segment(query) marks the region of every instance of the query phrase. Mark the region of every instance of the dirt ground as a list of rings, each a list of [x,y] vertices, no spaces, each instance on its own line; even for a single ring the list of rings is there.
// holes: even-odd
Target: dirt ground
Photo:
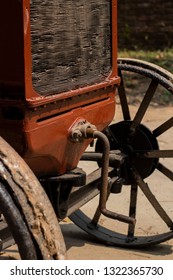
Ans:
[[[66,242],[68,258],[70,260],[139,260],[143,259],[148,260],[154,260],[158,259],[165,260],[173,260],[173,239],[165,242],[164,243],[143,249],[126,249],[103,244],[99,241],[96,240],[85,232],[80,229],[69,220],[67,217],[61,224],[61,228]],[[139,222],[136,233],[138,235],[146,235],[146,236],[163,232],[168,231],[164,224],[144,197],[143,193],[139,192],[139,200],[137,206],[137,220],[139,218]],[[172,181],[156,171],[150,177],[145,180],[152,189],[153,192],[173,220],[173,196]],[[153,129],[172,117],[173,107],[168,107],[153,106],[148,111],[144,119],[144,124]],[[120,194],[114,194],[110,200],[108,206],[111,210],[117,208],[118,212],[123,214],[127,212],[127,207],[129,199],[129,188],[125,187]],[[161,149],[171,149],[173,136],[173,127],[171,129],[159,137],[159,144]],[[101,219],[101,223],[106,225],[116,231],[122,233],[127,230],[122,223],[102,217]],[[0,259],[8,259],[8,255],[13,255],[14,258],[17,258],[17,250],[15,246],[7,249],[0,257]],[[93,201],[83,207],[83,211],[89,215],[92,214],[97,204],[96,198]],[[172,170],[173,164],[173,159],[164,159],[164,164]],[[83,164],[86,171],[89,173],[91,169],[95,168],[93,164]],[[121,113],[117,105],[115,120],[116,123],[121,117]],[[131,106],[132,115],[135,111],[137,106]]]

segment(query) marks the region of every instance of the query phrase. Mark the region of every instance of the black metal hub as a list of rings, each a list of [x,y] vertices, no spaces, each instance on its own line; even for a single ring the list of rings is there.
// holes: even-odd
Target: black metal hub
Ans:
[[[155,169],[158,163],[158,159],[152,158],[145,158],[145,151],[158,150],[159,147],[156,139],[152,133],[148,128],[141,124],[136,128],[135,132],[132,131],[131,128],[132,121],[121,121],[120,123],[114,124],[109,127],[109,135],[107,135],[110,140],[110,149],[112,150],[119,149],[122,153],[126,155],[125,161],[122,166],[121,173],[122,178],[126,180],[124,184],[128,185],[133,183],[133,179],[131,173],[132,167],[135,167],[138,171],[142,178],[148,177]],[[111,133],[112,137],[109,137]]]

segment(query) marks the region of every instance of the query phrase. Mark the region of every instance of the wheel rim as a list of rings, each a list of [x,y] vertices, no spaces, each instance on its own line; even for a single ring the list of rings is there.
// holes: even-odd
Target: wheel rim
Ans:
[[[173,119],[172,115],[162,123],[160,123],[153,129],[145,125],[145,119],[149,109],[152,104],[156,94],[160,94],[161,90],[166,90],[169,94],[169,98],[172,98],[173,88],[173,75],[159,67],[152,64],[137,60],[129,59],[119,59],[119,75],[121,78],[121,84],[119,88],[119,103],[122,113],[122,118],[110,127],[108,135],[112,134],[114,136],[110,138],[110,143],[111,149],[119,148],[124,153],[128,155],[128,163],[125,167],[125,170],[128,175],[124,175],[125,185],[129,192],[129,197],[127,200],[129,207],[126,214],[137,219],[136,225],[130,225],[125,228],[125,234],[118,231],[111,230],[99,224],[99,220],[94,226],[90,226],[92,221],[92,217],[90,218],[80,210],[72,214],[71,218],[73,222],[90,234],[102,240],[119,246],[130,247],[141,247],[155,244],[163,242],[173,237],[171,212],[168,206],[165,208],[165,204],[160,202],[160,194],[155,196],[155,189],[157,194],[157,189],[152,186],[153,182],[152,175],[156,172],[163,176],[165,181],[173,181],[173,173],[170,168],[173,156],[173,152],[172,148],[163,147],[163,143],[164,134],[171,133],[173,125]],[[132,116],[129,103],[127,90],[126,88],[128,80],[123,77],[129,73],[137,75],[144,77],[148,83],[144,94],[134,115]],[[138,209],[141,202],[138,202],[139,190],[147,202],[148,206],[153,212],[153,223],[159,220],[164,224],[161,234],[158,229],[151,230],[151,233],[142,234],[143,228],[138,232],[137,226],[140,227],[140,220],[138,226]],[[144,210],[142,220],[148,219],[144,217],[147,213]],[[126,135],[123,134],[124,131],[128,131]],[[115,222],[115,227],[120,227]],[[100,150],[99,145],[95,148]],[[140,140],[141,146],[137,144]],[[133,158],[129,161],[130,156]],[[141,142],[143,137],[143,144]],[[150,209],[148,213],[150,216]],[[169,166],[167,166],[167,160]]]
[[[8,225],[10,226],[10,230],[15,241],[18,246],[19,253],[22,259],[29,260],[33,260],[38,258],[38,257],[34,243],[34,242],[28,229],[27,226],[22,217],[12,198],[6,189],[6,188],[1,182],[0,184],[0,208],[1,212],[4,216]]]
[[[51,204],[43,188],[28,166],[10,145],[0,137],[0,197],[2,204],[0,207],[0,212],[2,212],[17,244],[22,258],[27,259],[66,259],[66,248],[59,224],[56,216]],[[31,257],[29,254],[28,250],[31,250]]]

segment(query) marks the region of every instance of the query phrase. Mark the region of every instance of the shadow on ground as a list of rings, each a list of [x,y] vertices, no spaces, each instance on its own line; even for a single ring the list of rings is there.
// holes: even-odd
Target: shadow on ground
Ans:
[[[173,259],[173,246],[167,242],[145,248],[135,249],[130,249],[112,246],[110,245],[101,243],[101,241],[95,239],[72,223],[62,224],[61,227],[64,237],[67,249],[70,253],[70,259],[76,259],[75,254],[75,250],[78,257],[79,256],[78,252],[79,248],[83,249],[84,255],[85,253],[84,259],[86,259],[86,253],[88,249],[88,260],[92,251],[92,260],[93,258],[93,254],[95,255],[95,259],[101,258],[100,256],[101,252],[106,259],[113,259],[113,256],[120,260],[127,256],[127,259],[131,259],[133,254],[133,259]],[[80,259],[82,259],[82,255],[80,252]]]

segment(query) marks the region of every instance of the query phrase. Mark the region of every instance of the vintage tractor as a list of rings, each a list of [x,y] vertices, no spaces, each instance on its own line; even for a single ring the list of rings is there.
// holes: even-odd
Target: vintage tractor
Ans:
[[[138,60],[117,58],[117,0],[80,1],[44,0],[6,0],[1,4],[0,15],[0,126],[1,130],[0,141],[0,208],[1,216],[0,229],[1,251],[16,242],[21,259],[66,259],[66,248],[60,224],[63,219],[68,217],[78,226],[102,242],[125,247],[143,247],[163,242],[173,237],[172,208],[165,208],[160,197],[154,194],[160,187],[152,188],[153,173],[159,172],[157,185],[159,185],[159,176],[164,176],[166,180],[173,180],[171,161],[173,157],[173,151],[171,147],[162,148],[164,134],[172,132],[173,116],[151,129],[145,121],[145,117],[156,94],[165,91],[171,96],[173,92],[173,75],[154,65]],[[157,215],[152,224],[157,224],[159,217],[164,226],[157,231],[138,232],[138,229],[151,213],[142,207],[142,201],[138,201],[138,188],[143,194],[142,198],[147,200],[149,205]],[[145,78],[148,86],[143,92],[139,107],[133,116],[128,97],[136,91],[141,96],[140,89],[129,88],[132,76]],[[92,170],[86,171],[85,165],[89,166],[91,162],[96,166]],[[121,205],[127,205],[126,213],[121,213]],[[117,116],[119,106],[122,112],[122,119]],[[110,228],[110,219],[114,219],[114,227]],[[112,200],[114,207],[108,207]],[[166,194],[166,181],[163,190]]]

